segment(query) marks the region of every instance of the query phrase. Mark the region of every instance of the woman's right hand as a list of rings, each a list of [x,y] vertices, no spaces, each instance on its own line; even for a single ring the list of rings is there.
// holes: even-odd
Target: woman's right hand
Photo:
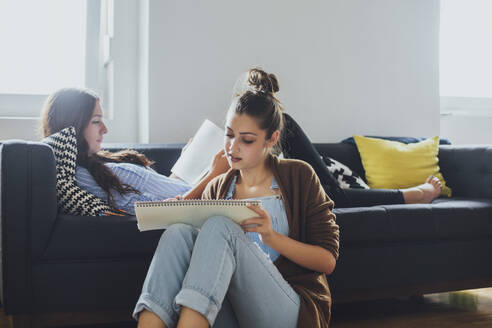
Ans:
[[[214,157],[210,171],[211,176],[217,176],[228,171],[230,168],[230,166],[226,156],[225,157],[225,153],[224,149],[221,149]]]

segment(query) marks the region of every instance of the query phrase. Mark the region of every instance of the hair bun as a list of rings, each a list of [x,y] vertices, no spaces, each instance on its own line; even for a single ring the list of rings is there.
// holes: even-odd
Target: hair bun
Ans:
[[[269,74],[259,68],[253,68],[248,71],[248,76],[247,81],[248,85],[258,92],[262,92],[269,93],[273,94],[279,91],[279,85],[277,77],[273,74]]]
[[[277,77],[272,73],[271,73],[267,75],[270,79],[272,86],[272,92],[275,93],[279,91],[279,83]]]

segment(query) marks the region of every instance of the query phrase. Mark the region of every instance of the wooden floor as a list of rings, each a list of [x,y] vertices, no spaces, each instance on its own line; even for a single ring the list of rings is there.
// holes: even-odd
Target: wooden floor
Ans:
[[[335,328],[350,328],[355,327],[367,328],[371,327],[386,328],[398,328],[423,327],[427,328],[438,327],[455,327],[459,328],[470,327],[492,327],[492,288],[485,288],[447,293],[430,294],[410,299],[375,301],[334,305],[331,326]]]
[[[386,328],[398,328],[421,327],[425,328],[442,327],[455,327],[459,328],[470,327],[492,327],[492,288],[486,288],[447,293],[431,294],[409,299],[398,299],[355,303],[337,304],[333,306],[333,314],[331,327],[338,328],[367,328],[371,327]],[[124,328],[136,327],[135,323],[130,322],[125,324],[82,326],[75,326],[79,328]],[[10,328],[8,319],[0,310],[0,328]]]

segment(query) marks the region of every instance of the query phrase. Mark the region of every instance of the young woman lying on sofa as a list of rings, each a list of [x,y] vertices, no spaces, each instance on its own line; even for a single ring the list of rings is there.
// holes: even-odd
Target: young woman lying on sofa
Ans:
[[[154,163],[144,155],[132,150],[125,150],[113,153],[100,150],[104,135],[109,131],[103,121],[103,113],[98,96],[88,89],[65,88],[57,91],[48,97],[42,112],[41,126],[43,137],[49,136],[71,126],[75,127],[77,142],[77,156],[76,179],[78,186],[106,201],[112,207],[123,210],[130,214],[134,214],[134,201],[153,201],[166,199],[181,195],[187,199],[200,198],[203,191],[208,182],[229,169],[229,165],[224,155],[223,150],[216,154],[212,164],[211,170],[196,186],[192,186],[173,176],[169,177],[159,174],[149,167]]]
[[[336,207],[359,207],[380,205],[401,204],[430,203],[439,196],[442,188],[442,184],[438,178],[433,176],[429,176],[424,183],[410,188],[402,189],[341,189],[336,180],[309,139],[295,120],[287,114],[284,113],[285,123],[285,130],[288,131],[288,136],[282,140],[282,149],[286,157],[298,159],[308,162],[315,170],[327,193],[335,203]]]
[[[78,154],[77,159],[76,179],[79,186],[105,201],[115,208],[122,209],[130,214],[134,213],[134,201],[150,201],[166,199],[181,195],[186,199],[200,198],[207,183],[217,176],[227,171],[229,166],[222,150],[214,158],[211,171],[198,185],[192,186],[173,176],[168,177],[157,173],[149,167],[153,163],[144,155],[131,150],[126,150],[114,153],[100,150],[103,137],[108,131],[103,121],[102,110],[98,96],[88,89],[63,88],[49,96],[42,112],[41,128],[44,138],[69,126],[74,126],[76,130]],[[284,154],[288,158],[300,159],[307,162],[313,167],[329,197],[334,200],[337,207],[369,206],[383,204],[428,203],[440,195],[441,184],[437,178],[430,177],[421,185],[411,188],[399,190],[388,190],[384,192],[377,190],[342,190],[326,167],[316,150],[300,127],[290,115],[283,113],[285,132],[280,141]],[[274,92],[278,92],[278,82],[274,75],[270,75],[274,88]]]

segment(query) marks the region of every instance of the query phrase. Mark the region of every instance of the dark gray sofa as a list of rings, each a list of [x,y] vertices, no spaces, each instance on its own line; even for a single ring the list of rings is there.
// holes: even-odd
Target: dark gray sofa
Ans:
[[[131,320],[130,313],[139,294],[150,261],[162,231],[138,232],[135,217],[83,217],[57,214],[55,183],[55,163],[52,149],[43,143],[8,140],[0,143],[1,197],[1,297],[4,313],[13,316],[15,326],[33,327],[59,324],[61,317],[72,323],[119,321]],[[335,272],[328,277],[335,303],[348,301],[420,294],[443,291],[492,286],[492,262],[489,255],[492,250],[492,147],[472,147],[440,146],[439,157],[441,170],[454,195],[449,199],[438,199],[429,205],[396,205],[335,209],[341,233],[340,257]],[[183,144],[153,145],[125,144],[111,144],[106,149],[133,148],[146,154],[156,162],[155,167],[158,172],[168,175],[171,167],[180,154]],[[363,175],[361,162],[356,147],[350,144],[315,144],[320,153],[337,159]]]

